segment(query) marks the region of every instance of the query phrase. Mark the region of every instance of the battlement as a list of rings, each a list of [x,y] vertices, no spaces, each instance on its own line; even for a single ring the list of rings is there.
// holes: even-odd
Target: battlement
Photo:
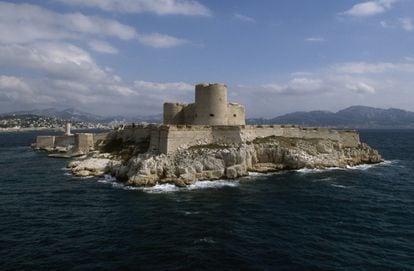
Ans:
[[[305,128],[294,125],[194,125],[142,125],[138,126],[126,126],[111,132],[106,140],[122,140],[123,142],[138,143],[149,142],[149,151],[167,154],[173,153],[180,149],[188,148],[192,146],[214,144],[221,144],[228,145],[239,144],[253,141],[258,138],[264,138],[274,136],[290,138],[315,139],[324,139],[336,141],[340,143],[345,147],[353,147],[359,145],[360,141],[358,133],[352,130],[338,130],[326,128]]]
[[[186,104],[184,103],[172,103],[170,102],[164,103],[163,112],[163,123],[173,125],[192,125],[245,125],[245,110],[242,105],[234,103],[228,103],[227,98],[227,85],[215,83],[211,84],[204,83],[196,85],[195,90],[195,103]]]

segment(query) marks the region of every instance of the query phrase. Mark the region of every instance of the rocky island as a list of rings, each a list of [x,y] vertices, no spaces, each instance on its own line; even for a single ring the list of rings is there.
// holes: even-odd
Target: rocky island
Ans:
[[[163,125],[124,125],[104,134],[75,134],[71,141],[73,146],[67,148],[68,156],[85,154],[73,160],[68,165],[75,176],[98,176],[109,174],[116,177],[118,181],[134,186],[153,186],[157,184],[170,183],[180,186],[192,184],[198,180],[233,179],[246,175],[250,172],[269,172],[307,168],[347,167],[362,164],[378,163],[383,161],[378,152],[360,141],[358,133],[353,130],[337,130],[326,128],[305,128],[293,125],[245,125],[245,111],[242,105],[227,102],[227,87],[222,84],[198,84],[195,91],[195,103],[188,104],[178,103],[164,103]],[[38,138],[34,147],[42,149],[46,146],[51,149],[60,147],[55,138]]]

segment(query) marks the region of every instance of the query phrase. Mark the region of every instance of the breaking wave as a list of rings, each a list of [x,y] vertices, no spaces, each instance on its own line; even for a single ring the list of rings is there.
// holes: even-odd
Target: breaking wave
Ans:
[[[209,189],[227,187],[237,187],[240,183],[237,181],[222,180],[206,181],[198,181],[193,184],[189,185],[185,187],[179,187],[173,184],[157,184],[151,187],[139,187],[129,186],[119,182],[113,177],[109,175],[105,175],[103,179],[97,181],[101,183],[110,184],[115,188],[127,190],[139,190],[148,193],[155,194],[164,193],[168,193],[182,191],[187,191],[205,189]]]
[[[304,168],[300,169],[294,171],[304,174],[313,173],[320,173],[329,171],[340,170],[367,170],[375,167],[384,166],[391,166],[396,164],[400,161],[396,160],[384,160],[386,161],[380,163],[374,164],[364,164],[353,166],[346,166],[345,168],[337,167],[332,167],[320,169]]]

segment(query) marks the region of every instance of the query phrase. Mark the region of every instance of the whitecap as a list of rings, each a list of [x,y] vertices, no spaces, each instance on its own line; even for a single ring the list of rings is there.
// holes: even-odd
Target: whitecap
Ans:
[[[99,179],[98,182],[103,183],[114,183],[116,182],[116,178],[110,175],[107,175],[107,174],[102,177],[104,177],[103,179]]]
[[[61,170],[65,171],[69,171],[72,169],[68,167],[64,167],[62,168],[61,169]]]
[[[189,185],[186,187],[184,187],[184,189],[189,190],[203,189],[210,188],[232,187],[235,187],[239,185],[239,182],[237,181],[220,180],[217,180],[213,181],[198,181],[193,184]]]
[[[95,177],[93,176],[85,176],[79,177],[81,176],[76,176],[73,178],[80,179],[90,179]]]
[[[337,178],[330,177],[326,177],[328,178],[316,179],[312,181],[314,182],[329,182],[334,180]]]
[[[235,187],[239,185],[238,181],[221,180],[207,181],[198,181],[193,184],[183,187],[179,187],[173,184],[165,183],[167,184],[158,184],[158,182],[155,186],[149,187],[141,187],[129,186],[117,181],[116,178],[109,175],[103,175],[105,176],[97,181],[100,183],[111,184],[115,188],[127,190],[140,190],[147,193],[153,194],[168,193],[182,191],[188,191],[195,190],[212,188],[231,187]]]
[[[194,242],[197,243],[210,243],[212,244],[217,242],[213,240],[213,239],[209,237],[205,237],[200,239],[199,239]]]
[[[156,184],[155,186],[149,187],[145,187],[141,188],[142,190],[143,191],[149,193],[168,193],[175,192],[180,190],[180,188],[173,184]]]
[[[200,214],[200,212],[198,211],[193,211],[195,212],[189,211],[183,211],[183,214],[186,215]]]
[[[362,165],[350,166],[346,166],[347,169],[356,170],[366,170],[374,167],[378,165],[379,164],[360,164]]]
[[[296,170],[295,171],[303,174],[314,173],[319,173],[328,171],[339,170],[343,170],[343,168],[335,167],[329,167],[321,169],[319,168],[304,168]]]
[[[339,188],[341,188],[345,189],[350,188],[350,187],[342,185],[336,184],[331,184],[331,186]]]
[[[254,172],[248,172],[248,176],[256,177],[257,176],[264,176],[269,175],[268,173]]]

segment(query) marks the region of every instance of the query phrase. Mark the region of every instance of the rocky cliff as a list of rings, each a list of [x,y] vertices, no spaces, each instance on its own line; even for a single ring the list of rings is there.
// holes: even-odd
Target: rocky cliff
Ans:
[[[344,147],[340,142],[327,139],[306,139],[271,136],[235,145],[226,145],[214,144],[193,146],[168,155],[151,153],[150,152],[142,153],[139,146],[129,145],[121,145],[121,148],[110,153],[98,152],[91,153],[85,157],[72,161],[69,166],[74,174],[80,176],[111,174],[121,181],[134,186],[152,186],[158,183],[172,183],[178,186],[191,184],[198,180],[210,180],[226,178],[233,179],[247,175],[249,171],[268,172],[306,168],[346,167],[361,164],[378,163],[383,160],[377,151],[362,143],[354,147]]]

